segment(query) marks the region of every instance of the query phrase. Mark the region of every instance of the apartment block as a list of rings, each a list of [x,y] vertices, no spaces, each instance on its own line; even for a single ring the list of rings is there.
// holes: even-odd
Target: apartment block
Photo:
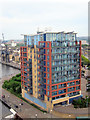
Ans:
[[[31,35],[24,35],[24,46],[20,48],[21,60],[21,79],[22,93],[22,97],[23,97],[27,100],[45,110],[50,111],[56,105],[60,104],[62,105],[71,103],[73,99],[75,99],[81,96],[81,41],[77,41],[76,33],[72,32],[38,32],[37,34]]]

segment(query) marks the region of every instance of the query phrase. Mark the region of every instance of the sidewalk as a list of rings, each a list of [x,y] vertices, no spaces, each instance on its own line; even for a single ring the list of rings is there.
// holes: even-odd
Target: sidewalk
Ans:
[[[20,99],[14,95],[4,89],[2,89],[2,95],[5,95],[5,99],[4,99],[7,103],[9,105],[16,111],[21,118],[35,118],[36,116],[35,115],[37,114],[37,118],[52,118],[50,117],[54,118],[58,118],[57,117],[52,115],[53,114],[48,113],[44,113],[37,109],[27,103],[23,101],[23,105],[19,105],[21,104],[21,99]],[[16,104],[18,107],[17,109],[15,106]]]

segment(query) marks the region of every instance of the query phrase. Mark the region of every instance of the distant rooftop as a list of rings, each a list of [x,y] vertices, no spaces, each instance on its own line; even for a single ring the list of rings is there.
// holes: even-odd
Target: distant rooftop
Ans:
[[[54,32],[48,31],[50,32],[44,31],[37,31],[37,33],[35,34],[22,34],[20,35],[27,36],[32,36],[45,34],[58,34],[62,33],[67,34],[78,34],[74,32],[75,31],[69,32],[62,31],[60,32]]]

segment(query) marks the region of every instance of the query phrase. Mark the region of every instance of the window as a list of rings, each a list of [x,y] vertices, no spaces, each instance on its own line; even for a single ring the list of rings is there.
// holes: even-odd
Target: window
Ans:
[[[44,73],[44,77],[46,77],[46,73]]]
[[[26,48],[24,48],[23,51],[26,52]]]
[[[49,43],[47,43],[47,47],[49,48]]]
[[[49,90],[47,93],[48,97],[49,95]]]
[[[47,62],[47,66],[49,66],[49,62]]]
[[[46,67],[44,67],[44,71],[46,71]]]
[[[49,102],[49,98],[48,96],[48,100]]]
[[[48,79],[49,78],[49,74],[47,74]]]
[[[49,72],[49,68],[47,68],[47,72]]]
[[[52,96],[57,95],[57,91],[53,92],[52,91]]]
[[[47,54],[49,54],[49,49],[47,49]]]
[[[48,91],[49,90],[49,86],[47,86]]]
[[[49,80],[47,80],[47,84],[49,84]]]
[[[24,53],[24,57],[27,57],[27,55],[28,54]]]
[[[49,60],[49,56],[47,56],[47,60]]]
[[[57,85],[53,86],[52,85],[52,90],[53,90],[57,89]]]
[[[46,79],[44,79],[44,83],[46,83]]]
[[[44,55],[45,53],[45,48],[44,50]]]
[[[44,54],[44,59],[45,61],[46,57]]]
[[[23,85],[23,80],[22,83]]]
[[[44,66],[46,66],[46,62],[44,60]]]
[[[80,86],[76,86],[76,90],[79,90],[80,88]]]
[[[44,85],[45,90],[46,89],[46,85]]]

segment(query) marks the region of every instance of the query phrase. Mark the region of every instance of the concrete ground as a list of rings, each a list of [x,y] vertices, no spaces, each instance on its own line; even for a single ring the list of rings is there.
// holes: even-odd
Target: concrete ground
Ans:
[[[46,114],[35,108],[27,103],[23,101],[23,105],[20,106],[21,102],[21,100],[17,97],[9,92],[3,89],[2,90],[2,94],[4,94],[6,96],[5,101],[10,105],[11,105],[12,108],[17,111],[17,113],[21,116],[19,117],[26,118],[34,118],[36,117],[35,115],[37,114],[37,118],[74,118],[78,116],[88,116],[88,108],[84,108],[80,109],[81,108],[77,109],[74,109],[72,105],[66,106],[62,107],[64,106],[55,106],[54,109],[50,115],[50,113],[46,113]],[[87,91],[86,93],[86,84],[87,82],[85,78],[82,78],[81,81],[81,89],[83,97],[87,96],[85,95],[90,95]],[[90,70],[88,73],[88,70],[86,70],[86,75],[89,75],[90,73],[89,74]],[[18,105],[19,107],[20,108],[15,108],[15,105]],[[1,99],[1,94],[0,97]],[[9,99],[8,97],[9,95]],[[1,86],[1,83],[0,85]],[[1,87],[0,88],[1,90]]]
[[[2,94],[6,96],[4,100],[8,103],[6,104],[8,104],[17,112],[20,117],[25,118],[35,118],[37,113],[37,118],[49,118],[53,117],[54,118],[59,118],[49,113],[44,113],[37,109],[31,105],[30,105],[27,103],[23,101],[23,105],[19,105],[21,104],[21,99],[20,99],[14,95],[7,91],[3,89],[2,90]],[[19,106],[17,107],[19,108],[15,108],[15,105]],[[1,95],[0,97],[1,99]]]

